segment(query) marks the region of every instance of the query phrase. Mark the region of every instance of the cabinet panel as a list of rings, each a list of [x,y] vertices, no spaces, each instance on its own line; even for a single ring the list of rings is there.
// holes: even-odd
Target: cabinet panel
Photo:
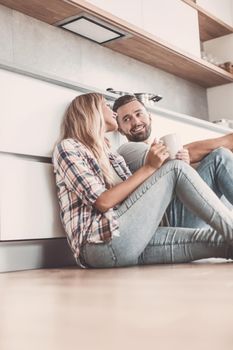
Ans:
[[[221,63],[229,61],[233,62],[233,33],[229,35],[225,36],[211,40],[208,41],[203,44],[205,52],[210,54],[214,57]]]
[[[231,119],[233,124],[233,84],[228,84],[221,86],[207,89],[207,96],[208,102],[209,116],[211,121],[223,119]]]
[[[159,112],[152,116],[152,134],[151,141],[155,137],[159,138],[167,134],[172,133],[177,133],[180,137],[183,144],[186,144],[203,139],[218,137],[223,135],[225,131],[212,130],[208,129],[208,122],[201,121],[200,125],[194,123],[189,121],[187,122],[169,117],[164,117],[164,115],[160,115]],[[201,126],[201,124],[205,124],[205,126]]]
[[[51,156],[54,145],[60,134],[60,127],[62,118],[67,107],[71,101],[79,92],[49,83],[0,69],[1,90],[1,110],[0,121],[1,125],[0,132],[0,151],[26,154],[42,156]]]
[[[197,5],[200,5],[204,9],[208,11],[227,24],[233,26],[233,13],[232,0],[196,0]]]
[[[36,239],[46,238],[63,237],[64,233],[59,216],[59,209],[53,172],[53,168],[51,164],[42,163],[13,156],[1,155],[0,158],[1,169],[0,176],[0,236],[1,240]]]
[[[140,27],[142,26],[142,16],[141,9],[143,0],[110,0],[112,1],[106,0],[89,0],[88,2],[114,15],[120,18],[125,20],[130,23],[134,24]]]
[[[199,32],[197,11],[191,7],[179,0],[145,0],[142,2],[143,20],[143,29],[149,32],[175,46],[195,56],[200,57],[200,49]]]

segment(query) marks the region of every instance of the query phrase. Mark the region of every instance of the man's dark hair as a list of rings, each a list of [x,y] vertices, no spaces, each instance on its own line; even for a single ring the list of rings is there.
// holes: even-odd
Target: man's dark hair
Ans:
[[[124,95],[115,100],[114,104],[113,105],[113,111],[116,112],[117,112],[118,108],[119,108],[124,105],[128,103],[133,101],[137,101],[139,102],[145,107],[144,103],[136,96],[134,95]]]

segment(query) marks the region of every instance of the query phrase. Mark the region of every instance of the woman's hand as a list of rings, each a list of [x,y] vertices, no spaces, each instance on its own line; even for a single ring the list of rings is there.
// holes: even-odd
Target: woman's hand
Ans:
[[[188,149],[184,148],[179,151],[178,152],[176,155],[176,159],[182,160],[186,162],[188,164],[190,164],[190,158]]]
[[[145,165],[148,166],[149,166],[155,170],[159,169],[165,161],[169,158],[169,154],[166,146],[159,142],[153,142],[151,146],[146,157]]]

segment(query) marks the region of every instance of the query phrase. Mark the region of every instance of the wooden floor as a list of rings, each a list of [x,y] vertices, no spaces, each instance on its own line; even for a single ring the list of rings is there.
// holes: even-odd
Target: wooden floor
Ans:
[[[102,270],[80,270],[75,268],[28,271],[0,274],[0,350],[62,350],[69,349],[118,350],[131,349],[135,350],[156,349],[160,350],[169,349],[204,349],[233,350],[233,262],[227,263],[222,260],[212,260],[183,265],[155,266]]]

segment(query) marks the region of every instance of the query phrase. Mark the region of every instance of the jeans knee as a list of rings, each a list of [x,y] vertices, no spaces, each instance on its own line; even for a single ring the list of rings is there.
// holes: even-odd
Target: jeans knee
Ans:
[[[170,161],[173,169],[176,170],[182,171],[186,171],[193,168],[187,163],[183,161],[179,160],[175,159],[177,160],[174,160]]]
[[[220,147],[216,149],[210,153],[210,156],[214,157],[217,160],[227,159],[229,158],[233,159],[233,157],[232,152],[228,149],[224,147]]]
[[[232,164],[233,166],[233,156],[232,152],[228,149],[223,147],[220,147],[211,152],[207,157],[207,160],[210,160],[215,162],[216,166],[220,166],[223,164],[227,165],[228,164]]]

